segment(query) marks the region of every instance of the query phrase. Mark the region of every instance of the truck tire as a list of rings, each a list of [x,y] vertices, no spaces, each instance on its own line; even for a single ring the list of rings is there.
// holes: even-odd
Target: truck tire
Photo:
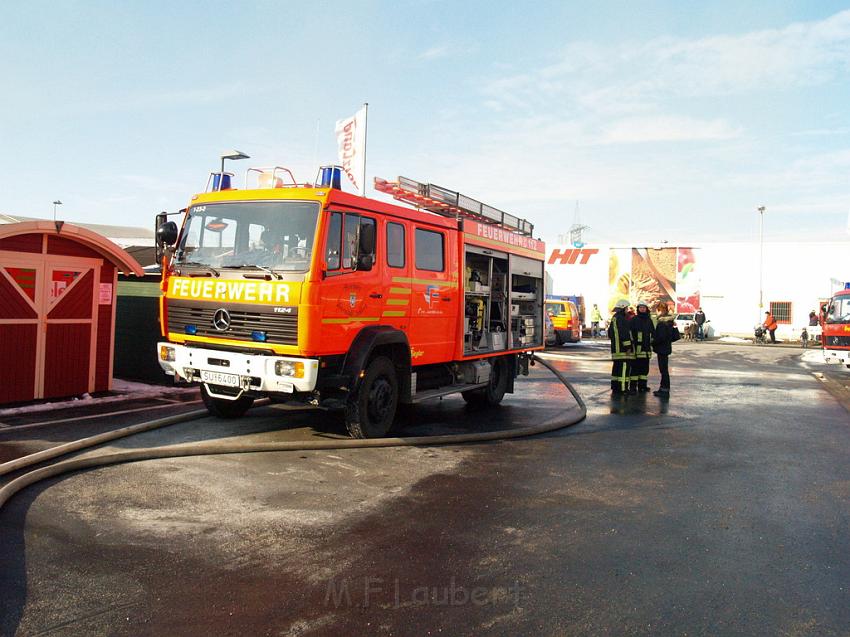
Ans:
[[[462,392],[462,396],[468,404],[476,406],[496,406],[501,402],[507,390],[508,384],[508,367],[507,362],[504,357],[499,357],[490,359],[492,368],[491,371],[489,384],[485,387],[473,390]]]
[[[398,381],[395,366],[388,358],[379,355],[368,364],[365,374],[355,395],[350,398],[345,407],[345,422],[347,430],[353,438],[379,438],[385,436],[392,426],[398,403]]]
[[[214,397],[209,394],[205,384],[201,384],[201,395],[203,403],[211,414],[219,418],[226,419],[232,419],[241,417],[253,404],[255,398],[243,396],[235,400],[230,400]]]

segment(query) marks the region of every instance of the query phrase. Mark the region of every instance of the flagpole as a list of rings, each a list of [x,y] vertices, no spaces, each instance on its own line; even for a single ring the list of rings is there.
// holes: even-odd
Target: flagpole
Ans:
[[[316,118],[316,125],[314,141],[313,166],[315,170],[318,165],[318,149],[320,129],[320,120]]]
[[[363,161],[362,190],[361,195],[365,197],[366,195],[366,147],[367,139],[368,117],[368,103],[364,103],[364,126],[363,149]]]

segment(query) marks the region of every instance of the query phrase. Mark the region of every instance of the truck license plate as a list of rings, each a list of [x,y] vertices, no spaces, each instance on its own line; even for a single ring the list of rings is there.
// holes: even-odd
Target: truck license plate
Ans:
[[[234,387],[239,387],[239,376],[235,374],[227,374],[225,373],[201,370],[201,378],[203,382],[215,385]]]

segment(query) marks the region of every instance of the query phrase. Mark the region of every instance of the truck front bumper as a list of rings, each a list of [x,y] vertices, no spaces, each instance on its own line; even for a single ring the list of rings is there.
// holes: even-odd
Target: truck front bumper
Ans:
[[[165,373],[189,382],[199,382],[215,387],[227,387],[251,393],[281,393],[310,392],[315,389],[318,375],[319,361],[315,359],[249,354],[194,347],[160,341],[157,345],[158,361]]]
[[[827,363],[841,363],[846,365],[850,365],[850,350],[844,350],[824,349],[824,358]]]

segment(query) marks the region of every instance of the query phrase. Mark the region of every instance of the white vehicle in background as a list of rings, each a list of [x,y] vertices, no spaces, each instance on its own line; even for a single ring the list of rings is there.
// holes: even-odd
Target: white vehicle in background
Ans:
[[[694,313],[677,313],[674,318],[675,325],[683,336],[688,325],[693,324],[694,318]]]
[[[682,336],[685,336],[688,327],[694,324],[693,331],[694,337],[696,339],[697,329],[694,319],[694,313],[679,313],[675,315],[674,321]],[[716,337],[717,333],[711,323],[711,319],[707,319],[703,325],[703,334],[705,340]]]

